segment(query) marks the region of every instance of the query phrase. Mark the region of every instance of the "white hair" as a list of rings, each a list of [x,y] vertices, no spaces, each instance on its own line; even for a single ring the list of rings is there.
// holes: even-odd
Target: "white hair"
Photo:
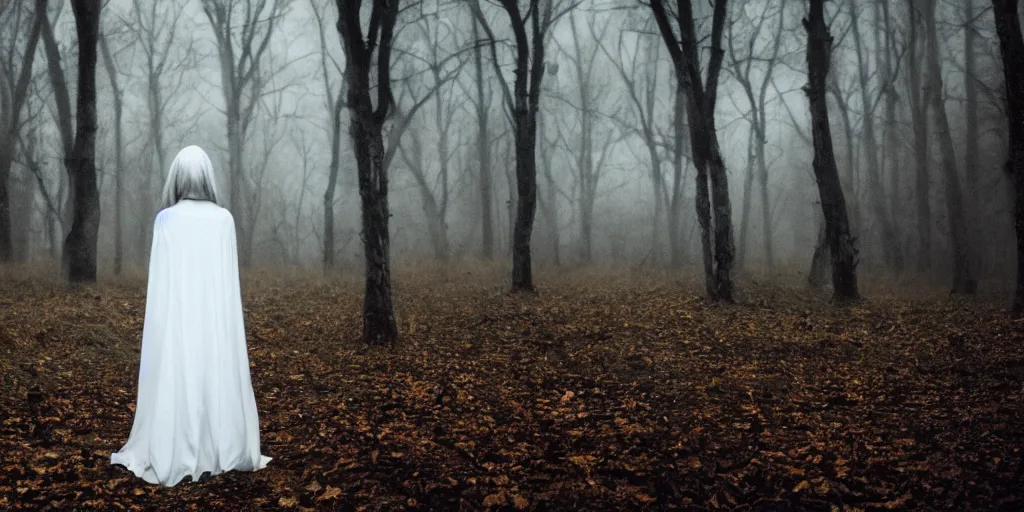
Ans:
[[[203,200],[218,203],[218,194],[213,172],[212,162],[204,150],[194,144],[180,150],[171,164],[162,193],[162,199],[163,207],[169,207],[184,199]]]

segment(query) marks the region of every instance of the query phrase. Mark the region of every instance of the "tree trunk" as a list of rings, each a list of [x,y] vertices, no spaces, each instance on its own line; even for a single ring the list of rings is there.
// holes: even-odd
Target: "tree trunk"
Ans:
[[[398,0],[385,0],[374,3],[368,34],[370,41],[363,37],[357,1],[355,9],[338,0],[339,20],[337,25],[346,55],[347,104],[350,114],[350,132],[356,159],[361,205],[362,234],[365,265],[365,286],[363,310],[363,340],[371,345],[394,344],[398,337],[391,292],[388,181],[382,130],[393,98],[390,89],[390,56],[395,23],[398,13]],[[376,78],[378,98],[376,111],[371,100],[371,69],[376,69],[378,74]],[[377,46],[377,63],[373,62],[373,46]]]
[[[929,81],[935,131],[941,151],[947,215],[953,252],[953,280],[952,293],[965,294],[975,294],[977,286],[972,274],[963,196],[956,161],[953,142],[945,109],[937,33],[935,23],[935,3],[929,3],[929,9],[926,15],[927,36],[930,48],[928,55]]]
[[[753,147],[755,143],[755,126],[751,124],[748,137],[748,141],[746,169],[744,176],[743,187],[743,196],[741,209],[740,230],[738,242],[738,255],[737,259],[741,267],[745,267],[747,263],[747,249],[749,242],[749,226],[750,220],[751,200],[754,178],[754,163],[755,159]]]
[[[492,184],[490,164],[490,145],[488,125],[488,118],[489,104],[485,92],[482,59],[482,50],[479,40],[478,21],[474,18],[472,27],[475,44],[474,51],[475,82],[477,95],[477,120],[478,128],[477,151],[479,170],[479,182],[482,234],[481,257],[485,260],[493,259],[494,247],[494,227],[492,197]]]
[[[979,110],[976,57],[977,33],[975,26],[974,0],[964,0],[965,30],[964,46],[965,58],[964,87],[966,124],[964,162],[964,175],[966,182],[966,197],[965,202],[967,219],[970,224],[980,228],[984,222],[981,205],[982,199],[979,194],[979,184],[983,179],[983,173],[981,173],[979,141]],[[976,253],[972,259],[974,267],[970,269],[972,273],[984,273],[985,263],[984,253]],[[984,240],[980,229],[968,233],[968,247],[978,248]]]
[[[97,239],[100,217],[100,209],[95,160],[95,147],[97,127],[96,86],[97,40],[99,36],[101,0],[74,0],[71,5],[74,12],[79,51],[78,64],[77,125],[73,152],[67,164],[73,200],[73,222],[65,242],[67,257],[67,276],[70,283],[95,282],[97,275]]]
[[[824,15],[824,0],[810,0],[809,15],[802,21],[808,36],[807,52],[808,84],[805,90],[809,98],[814,148],[813,168],[818,186],[822,209],[825,219],[828,243],[832,258],[832,275],[834,296],[837,301],[849,301],[858,299],[856,271],[856,250],[854,240],[850,234],[844,195],[841,186],[832,144],[826,96],[826,83],[831,61],[831,51],[833,40],[828,31]]]
[[[964,61],[965,68],[964,77],[966,129],[965,139],[965,172],[967,188],[967,203],[971,205],[971,210],[977,210],[979,203],[978,187],[981,177],[978,171],[979,153],[979,125],[978,108],[979,110],[975,52],[977,44],[977,34],[974,24],[975,13],[973,0],[963,0],[965,21],[964,50],[965,54]]]
[[[661,0],[652,0],[650,4],[663,39],[672,59],[676,76],[688,99],[688,116],[694,163],[697,170],[697,211],[702,230],[706,272],[713,257],[713,273],[706,275],[711,300],[734,302],[734,295],[731,271],[735,253],[727,177],[717,138],[714,115],[717,96],[718,77],[724,53],[721,47],[721,39],[727,11],[727,0],[716,0],[713,5],[711,48],[706,84],[702,82],[691,0],[680,0],[677,16],[680,36],[678,42]],[[711,218],[713,212],[714,218],[714,251],[711,255]],[[709,199],[708,180],[711,187]]]
[[[897,57],[895,43],[895,38],[891,24],[889,0],[878,0],[875,7],[880,7],[883,18],[883,28],[885,43],[885,49],[883,63],[885,90],[884,142],[885,148],[881,154],[888,156],[890,163],[888,169],[890,181],[889,189],[890,207],[890,215],[895,219],[901,210],[900,177],[902,170],[900,163],[902,151],[898,138],[898,132],[899,128],[896,115],[899,97],[896,90],[895,72],[893,58]],[[894,220],[894,226],[899,240],[904,240],[900,223]]]
[[[858,25],[858,13],[855,0],[849,0],[851,11],[851,30],[855,44],[858,63],[862,105],[864,112],[862,127],[865,151],[866,168],[870,190],[870,200],[875,219],[880,224],[882,233],[882,251],[887,264],[895,271],[902,271],[904,264],[898,238],[893,221],[888,211],[878,163],[878,145],[875,137],[873,116],[874,104],[871,100],[868,82],[868,71]]]
[[[1022,37],[1017,0],[992,0],[994,18],[998,37],[1005,80],[1009,135],[1009,152],[1006,168],[1014,186],[1015,210],[1015,229],[1017,240],[1017,277],[1012,312],[1014,317],[1019,318],[1024,312],[1024,41]]]
[[[662,220],[665,209],[665,203],[664,198],[666,194],[664,181],[664,177],[661,170],[661,164],[656,167],[652,167],[652,172],[651,176],[655,202],[652,222],[651,227],[651,249],[652,259],[654,263],[660,262],[662,250],[661,245],[661,240],[663,235]]]
[[[432,69],[435,87],[435,127],[438,137],[438,155],[441,192],[440,190],[440,201],[435,201],[434,231],[435,247],[435,257],[439,260],[443,261],[448,259],[451,251],[448,236],[447,214],[449,203],[449,160],[451,156],[449,152],[449,139],[450,117],[446,122],[443,98],[439,87],[443,82],[440,70],[443,64],[438,57],[437,45],[433,45],[432,50]]]
[[[707,113],[710,133],[706,135],[711,142],[710,159],[707,163],[711,185],[711,192],[714,212],[715,244],[715,263],[716,297],[720,300],[730,303],[734,302],[733,284],[731,280],[731,271],[734,258],[734,244],[732,231],[731,214],[726,169],[721,157],[716,135],[712,110]]]
[[[443,206],[438,204],[425,174],[423,153],[421,140],[417,132],[413,131],[411,135],[412,147],[411,151],[407,151],[404,147],[400,147],[399,151],[407,167],[417,184],[417,188],[420,194],[422,210],[427,224],[427,230],[435,259],[442,261],[446,260],[450,252],[445,221],[445,215]],[[442,186],[447,186],[447,183],[442,183]]]
[[[512,28],[516,39],[517,57],[513,107],[513,118],[515,134],[517,203],[513,240],[512,290],[516,292],[534,292],[532,274],[531,239],[536,207],[536,142],[540,87],[544,71],[544,41],[540,26],[539,0],[531,0],[532,49],[527,40],[525,23],[518,13],[518,8],[513,0],[505,0],[505,8],[516,12]]]
[[[357,96],[369,103],[369,80],[357,85],[350,82],[349,102],[353,115],[351,129],[357,163],[362,211],[362,225],[366,276],[363,313],[364,319],[363,337],[366,342],[373,345],[394,343],[398,336],[393,310],[391,289],[388,221],[390,215],[387,194],[387,176],[383,164],[384,147],[380,124],[372,120],[372,113],[352,96]]]
[[[685,101],[684,93],[680,87],[676,87],[674,96],[673,129],[673,180],[669,211],[669,219],[668,224],[670,244],[670,264],[673,269],[679,269],[683,264],[684,258],[681,221],[682,201],[683,164],[686,138],[684,133]]]
[[[0,158],[0,263],[10,262],[14,256],[12,242],[11,200],[8,188],[15,151],[15,144],[18,139],[21,112],[28,96],[28,88],[31,80],[35,54],[42,29],[42,20],[46,15],[45,8],[41,10],[37,1],[37,9],[22,61],[14,91],[10,91],[10,104],[0,105]]]
[[[592,98],[591,76],[592,63],[584,64],[584,58],[574,16],[570,13],[569,18],[576,56],[572,59],[577,77],[580,118],[580,147],[577,156],[577,165],[580,181],[580,212],[581,260],[585,263],[592,262],[593,213],[598,175],[594,166],[593,149],[593,136],[594,114],[591,104]]]
[[[340,164],[340,151],[342,118],[342,110],[345,105],[343,93],[345,89],[339,89],[338,96],[334,101],[332,112],[331,147],[331,157],[329,167],[328,183],[324,195],[324,242],[323,263],[325,269],[332,269],[335,265],[335,248],[334,203]]]
[[[122,125],[123,103],[122,93],[117,82],[116,68],[109,47],[106,37],[101,37],[99,42],[106,71],[110,82],[113,95],[115,124],[115,157],[116,161],[115,176],[115,244],[114,271],[115,275],[120,275],[123,267],[123,189],[124,175]]]
[[[239,103],[241,99],[233,99],[228,102],[227,115],[227,127],[229,158],[230,209],[234,218],[240,220],[236,223],[240,252],[240,262],[243,267],[247,267],[251,264],[250,238],[252,234],[248,228],[249,223],[244,210],[244,199],[245,195],[242,174],[244,170],[242,146],[244,141],[241,126]],[[238,94],[225,91],[225,94],[233,98]]]
[[[762,235],[764,239],[764,245],[766,264],[769,270],[774,267],[774,252],[771,227],[772,223],[768,183],[768,171],[765,153],[765,148],[767,143],[765,131],[767,127],[765,122],[761,122],[757,133],[754,147],[760,184],[760,199],[762,210]],[[762,105],[758,115],[764,116],[764,106]]]
[[[515,131],[516,166],[516,188],[517,192],[516,211],[512,246],[513,258],[512,287],[513,291],[533,292],[531,248],[530,244],[536,207],[536,163],[535,159],[536,141],[536,124],[531,113],[526,110],[518,110],[514,113]]]
[[[914,141],[913,148],[915,167],[915,206],[917,226],[918,251],[916,260],[918,272],[924,272],[931,268],[932,247],[930,194],[928,121],[929,90],[922,87],[922,64],[918,51],[918,45],[921,3],[917,0],[908,0],[910,15],[908,45],[908,82],[910,91],[910,108]]]
[[[545,135],[545,125],[542,113],[538,112],[539,147],[541,155],[541,164],[547,187],[546,212],[551,232],[554,263],[556,267],[561,267],[560,238],[560,225],[557,198],[557,190],[552,171],[549,149]]]
[[[848,203],[850,215],[850,225],[851,233],[860,228],[862,221],[857,194],[857,185],[855,171],[857,166],[855,137],[848,105],[841,95],[837,85],[832,90],[833,96],[840,110],[840,114],[844,131],[844,138],[846,147],[845,156],[846,163],[845,172],[841,174],[841,186],[850,196]]]
[[[829,270],[829,252],[827,230],[824,222],[821,222],[813,254],[810,272],[808,275],[808,284],[814,288],[823,288],[827,282]]]

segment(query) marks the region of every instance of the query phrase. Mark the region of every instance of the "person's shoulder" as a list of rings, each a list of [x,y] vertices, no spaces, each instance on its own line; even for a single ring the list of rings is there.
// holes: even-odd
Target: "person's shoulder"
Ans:
[[[212,202],[204,201],[192,201],[186,200],[165,208],[159,211],[156,216],[156,223],[165,223],[181,218],[190,218],[194,219],[198,218],[229,223],[233,223],[233,218],[230,211]]]
[[[227,223],[233,224],[234,220],[233,216],[229,210],[219,205],[213,204],[211,203],[213,206],[214,215],[219,219]]]
[[[154,219],[154,224],[159,225],[165,223],[169,218],[173,217],[172,207],[166,207],[168,208],[163,208],[159,211],[157,213]]]

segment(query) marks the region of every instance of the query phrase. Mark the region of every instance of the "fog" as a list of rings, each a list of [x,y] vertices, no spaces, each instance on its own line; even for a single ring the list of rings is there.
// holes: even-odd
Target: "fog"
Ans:
[[[111,0],[104,4],[99,25],[112,62],[97,63],[97,165],[100,195],[99,272],[113,272],[119,243],[124,267],[145,268],[160,189],[174,153],[190,143],[202,146],[214,161],[220,187],[241,228],[240,251],[247,266],[320,268],[328,258],[339,268],[362,268],[360,200],[349,113],[343,106],[346,60],[337,25],[337,4],[326,0],[200,2]],[[826,16],[834,41],[828,100],[835,154],[862,271],[881,276],[912,274],[944,287],[950,282],[954,252],[947,187],[942,168],[945,149],[951,149],[962,195],[971,273],[986,287],[1005,290],[1013,269],[1012,201],[1003,167],[1008,149],[1000,54],[988,1],[936,2],[939,74],[928,69],[927,19],[911,24],[911,2],[845,0],[826,3]],[[591,264],[701,268],[701,247],[689,134],[676,136],[677,76],[649,8],[635,2],[554,0],[554,17],[544,40],[546,64],[540,95],[537,149],[537,209],[531,244],[534,266],[545,268]],[[397,265],[432,259],[476,259],[484,255],[484,192],[490,196],[494,260],[510,261],[516,202],[516,156],[512,122],[501,88],[513,86],[514,35],[502,7],[484,2],[480,7],[497,40],[494,49],[502,76],[497,76],[487,35],[475,32],[470,2],[431,1],[403,3],[395,28],[390,77],[394,103],[383,133],[388,151],[391,254]],[[805,2],[797,0],[730,1],[722,45],[724,53],[714,117],[727,176],[738,270],[757,275],[808,273],[823,223],[814,175],[807,84]],[[38,44],[27,97],[17,126],[3,125],[14,149],[9,177],[13,260],[57,260],[71,221],[58,106],[44,36]],[[33,25],[33,2],[4,2],[0,10],[0,78],[5,122]],[[77,50],[74,18],[63,2],[50,2],[47,13],[74,106]],[[329,188],[334,111],[342,113],[333,206],[333,257],[325,258],[325,195]],[[707,68],[712,11],[705,2],[696,2],[694,13],[702,63]],[[949,126],[941,126],[932,105],[924,132],[915,131],[915,104],[937,93]],[[482,78],[490,166],[481,171],[477,78]],[[123,101],[122,169],[117,166],[115,101]],[[230,116],[238,117],[240,167],[232,169]],[[219,7],[228,15],[220,35],[210,14]],[[481,50],[481,75],[474,68],[474,50]],[[117,172],[123,183],[118,220]],[[914,149],[923,136],[925,162]]]

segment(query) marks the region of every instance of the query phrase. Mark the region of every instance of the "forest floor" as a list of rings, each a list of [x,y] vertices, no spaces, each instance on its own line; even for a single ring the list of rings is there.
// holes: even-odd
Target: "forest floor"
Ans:
[[[1024,509],[1024,486],[1013,479],[1024,454],[1024,325],[1007,320],[1004,298],[966,300],[939,295],[912,301],[876,291],[871,299],[851,307],[830,306],[828,297],[793,286],[744,284],[739,305],[709,305],[696,282],[597,271],[539,275],[537,296],[509,296],[498,273],[436,272],[431,277],[396,275],[396,304],[403,339],[397,347],[370,349],[359,343],[361,287],[354,275],[326,280],[267,272],[245,277],[245,307],[252,375],[259,409],[264,453],[275,460],[257,473],[232,472],[170,488],[148,485],[108,460],[127,438],[131,427],[145,299],[145,280],[111,281],[71,292],[41,279],[7,277],[0,289],[0,508],[190,509],[465,510],[714,510]]]

